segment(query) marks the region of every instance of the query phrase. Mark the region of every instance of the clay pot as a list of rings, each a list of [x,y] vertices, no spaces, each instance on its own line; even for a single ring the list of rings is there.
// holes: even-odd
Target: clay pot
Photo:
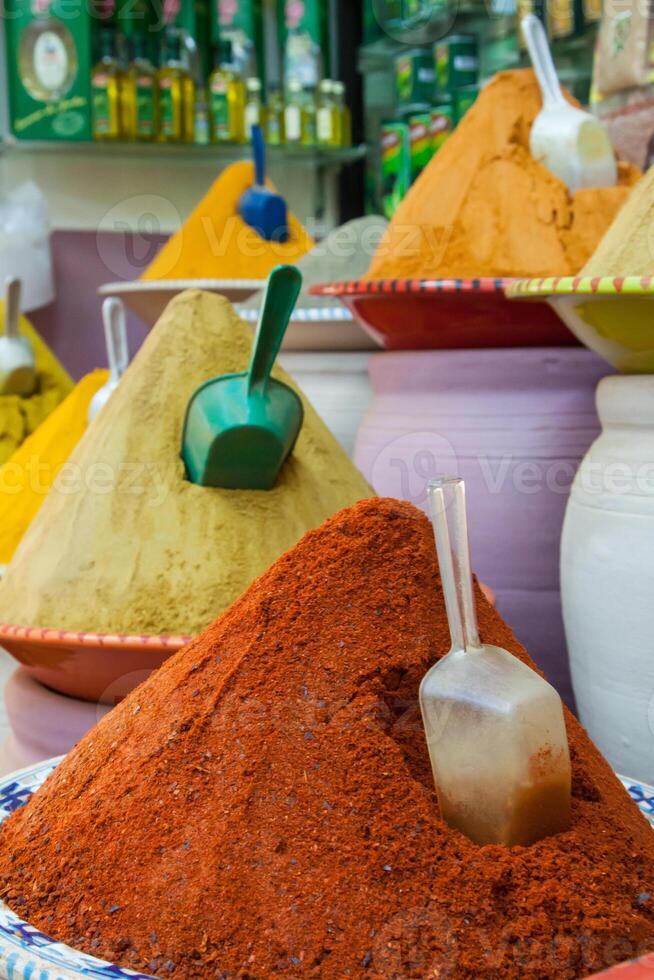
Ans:
[[[645,782],[654,781],[654,755],[651,750],[654,730],[654,659],[652,651],[654,623],[654,376],[615,376],[601,381],[596,398],[603,431],[582,463],[571,492],[562,535],[561,568],[563,610],[575,692],[581,721],[615,770]]]
[[[359,430],[354,461],[380,494],[405,498],[427,511],[427,483],[435,474],[449,472],[465,477],[473,564],[478,576],[496,592],[498,608],[568,702],[572,699],[559,596],[559,540],[570,483],[583,456],[600,430],[594,404],[595,388],[608,369],[596,355],[583,349],[536,348],[528,349],[383,353],[370,357],[373,400]]]

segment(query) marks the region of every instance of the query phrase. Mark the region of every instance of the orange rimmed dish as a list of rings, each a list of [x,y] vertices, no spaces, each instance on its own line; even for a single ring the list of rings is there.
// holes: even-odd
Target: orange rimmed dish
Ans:
[[[20,626],[0,622],[0,645],[21,664],[34,679],[57,692],[87,701],[115,705],[194,637],[189,636],[120,635]]]

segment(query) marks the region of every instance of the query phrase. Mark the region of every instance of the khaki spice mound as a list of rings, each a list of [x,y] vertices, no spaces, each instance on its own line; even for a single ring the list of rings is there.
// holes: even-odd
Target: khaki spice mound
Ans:
[[[187,291],[173,300],[129,367],[117,391],[77,445],[20,544],[0,585],[0,620],[26,626],[119,633],[193,635],[210,623],[263,571],[306,532],[345,506],[372,495],[372,490],[304,397],[305,421],[295,449],[272,492],[236,491],[199,487],[186,480],[180,452],[186,406],[196,387],[213,376],[246,369],[253,335],[224,298],[200,291]],[[297,388],[281,368],[274,375]]]
[[[577,722],[567,715],[574,773],[572,830],[527,848],[478,847],[440,820],[417,703],[418,681],[450,645],[431,527],[412,505],[387,499],[361,502],[309,533],[197,639],[175,656],[86,736],[27,805],[0,829],[0,895],[15,911],[53,937],[115,962],[164,977],[197,978],[529,978],[579,978],[654,946],[654,834]],[[481,638],[529,657],[478,591]]]

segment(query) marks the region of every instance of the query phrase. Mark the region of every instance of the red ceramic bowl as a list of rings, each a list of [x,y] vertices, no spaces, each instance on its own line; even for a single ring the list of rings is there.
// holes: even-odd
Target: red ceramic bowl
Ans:
[[[0,623],[0,645],[18,661],[37,681],[58,692],[84,700],[115,705],[168,658],[188,642],[192,637],[146,636],[127,636],[24,627]]]
[[[383,347],[396,350],[481,348],[578,345],[577,340],[547,303],[517,304],[509,301],[503,291],[516,280],[508,279],[480,278],[476,279],[424,280],[410,279],[359,281],[323,284],[312,287],[309,292],[314,295],[338,297],[351,311],[361,325]]]
[[[640,959],[630,962],[620,964],[598,974],[594,975],[598,980],[638,980],[653,980],[654,976],[654,954],[648,954]]]

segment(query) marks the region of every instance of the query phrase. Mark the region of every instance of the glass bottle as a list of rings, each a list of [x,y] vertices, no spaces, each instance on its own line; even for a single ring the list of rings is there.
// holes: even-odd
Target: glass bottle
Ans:
[[[116,52],[116,38],[113,30],[103,29],[99,36],[100,56],[91,73],[91,96],[93,137],[97,140],[118,140],[123,135],[121,117],[121,92],[124,78]]]
[[[314,147],[317,142],[317,123],[316,90],[312,87],[304,88],[302,101],[301,130],[301,145],[304,147]]]
[[[318,97],[316,113],[316,128],[318,145],[325,147],[339,146],[339,113],[334,97],[334,83],[328,79],[323,79],[318,88]]]
[[[285,144],[285,108],[283,94],[280,86],[277,84],[271,86],[268,93],[268,100],[266,116],[266,139],[269,145],[276,146]]]
[[[346,89],[345,84],[341,81],[333,81],[332,88],[336,110],[337,128],[337,139],[335,145],[342,147],[350,147],[352,144],[352,119],[350,109],[346,102]]]
[[[125,76],[122,92],[122,114],[124,133],[127,138],[143,141],[150,141],[155,138],[157,131],[157,94],[156,71],[149,55],[147,40],[143,35],[135,34],[130,38],[131,62]]]
[[[195,87],[182,55],[182,42],[181,33],[173,28],[169,28],[165,35],[162,55],[161,66],[157,72],[157,81],[159,104],[159,122],[158,141],[163,142],[194,142]]]
[[[209,86],[211,128],[211,138],[213,143],[241,143],[245,141],[245,109],[246,95],[245,84],[234,63],[232,47],[230,41],[225,41],[218,48],[216,65],[210,76]]]
[[[265,131],[265,108],[263,104],[262,93],[262,85],[261,80],[257,77],[249,77],[246,81],[245,127],[245,135],[248,142],[251,138],[251,131],[253,126],[258,125]]]
[[[293,79],[288,84],[288,91],[284,113],[285,133],[285,140],[287,145],[301,145],[302,139],[303,91],[301,81]]]

